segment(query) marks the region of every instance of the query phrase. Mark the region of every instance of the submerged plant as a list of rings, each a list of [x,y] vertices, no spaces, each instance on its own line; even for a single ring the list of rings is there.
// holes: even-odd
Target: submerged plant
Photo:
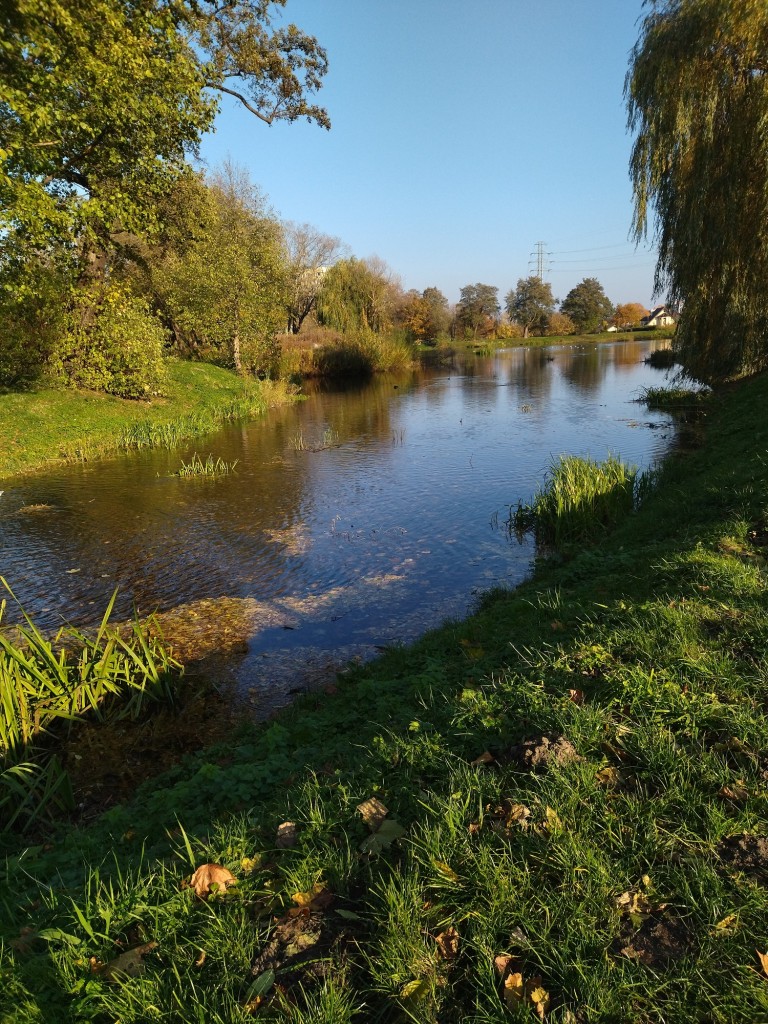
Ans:
[[[297,451],[318,452],[340,446],[339,433],[332,428],[326,428],[323,433],[323,438],[321,444],[311,444],[301,431],[300,431],[289,440],[292,448]]]
[[[537,491],[530,503],[519,502],[517,508],[511,512],[508,525],[521,539],[523,533],[534,532],[538,543],[556,546],[569,543],[588,541],[617,522],[634,507],[638,494],[639,478],[637,467],[628,466],[611,454],[606,461],[599,463],[591,459],[568,455],[560,457],[550,468],[545,485]]]
[[[228,463],[220,457],[215,460],[211,453],[204,462],[198,454],[194,453],[189,463],[182,462],[181,467],[176,475],[181,477],[202,476],[216,476],[227,475],[235,470],[238,460]]]

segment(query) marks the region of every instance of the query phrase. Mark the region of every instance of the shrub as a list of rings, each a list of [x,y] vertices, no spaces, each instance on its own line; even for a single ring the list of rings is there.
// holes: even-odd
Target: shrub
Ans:
[[[76,296],[66,318],[66,329],[58,340],[51,362],[51,369],[56,377],[74,386],[103,391],[123,398],[138,399],[158,392],[165,378],[164,349],[165,333],[160,322],[144,300],[132,294],[122,285],[110,285],[83,291]]]

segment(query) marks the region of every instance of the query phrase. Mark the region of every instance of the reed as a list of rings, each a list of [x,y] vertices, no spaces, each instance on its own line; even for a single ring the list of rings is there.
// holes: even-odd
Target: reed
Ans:
[[[700,408],[707,404],[711,400],[712,391],[704,388],[694,389],[666,387],[647,387],[641,391],[638,401],[647,405],[650,410],[666,410]]]
[[[204,463],[198,454],[194,453],[189,463],[182,462],[181,466],[176,475],[183,477],[197,477],[201,476],[212,477],[226,475],[234,472],[239,460],[228,463],[220,457],[215,459],[210,453]]]
[[[46,638],[22,608],[24,624],[10,629],[2,626],[7,601],[0,602],[0,831],[9,828],[21,818],[29,824],[51,805],[67,807],[72,796],[68,780],[50,745],[62,726],[67,726],[86,714],[99,720],[137,718],[149,704],[173,700],[171,676],[181,668],[158,638],[150,636],[145,626],[136,618],[129,629],[120,630],[109,625],[117,591],[112,596],[95,636],[90,637],[73,627],[62,627],[51,640]],[[3,576],[0,582],[15,602],[15,596]]]
[[[639,478],[637,468],[625,464],[610,454],[603,463],[575,456],[562,456],[552,464],[543,487],[538,490],[530,503],[519,502],[517,508],[511,512],[508,524],[520,539],[526,532],[533,532],[538,543],[558,547],[567,544],[590,541],[616,523],[635,506]]]

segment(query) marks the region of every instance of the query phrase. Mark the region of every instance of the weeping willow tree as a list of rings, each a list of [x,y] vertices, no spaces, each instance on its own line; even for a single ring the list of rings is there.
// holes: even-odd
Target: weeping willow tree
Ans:
[[[764,0],[646,0],[647,12],[632,56],[625,88],[629,126],[636,134],[630,166],[635,198],[635,236],[643,239],[653,218],[659,253],[654,286],[682,310],[677,341],[686,375],[711,384],[768,369],[768,2]]]

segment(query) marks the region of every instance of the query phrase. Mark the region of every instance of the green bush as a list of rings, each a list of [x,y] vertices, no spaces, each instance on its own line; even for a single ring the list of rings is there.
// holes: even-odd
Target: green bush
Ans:
[[[67,328],[59,339],[50,365],[54,376],[71,385],[101,391],[124,398],[143,398],[159,391],[165,379],[164,349],[165,333],[161,324],[143,299],[131,294],[124,286],[109,285],[96,291],[85,291],[77,295],[67,316]]]

